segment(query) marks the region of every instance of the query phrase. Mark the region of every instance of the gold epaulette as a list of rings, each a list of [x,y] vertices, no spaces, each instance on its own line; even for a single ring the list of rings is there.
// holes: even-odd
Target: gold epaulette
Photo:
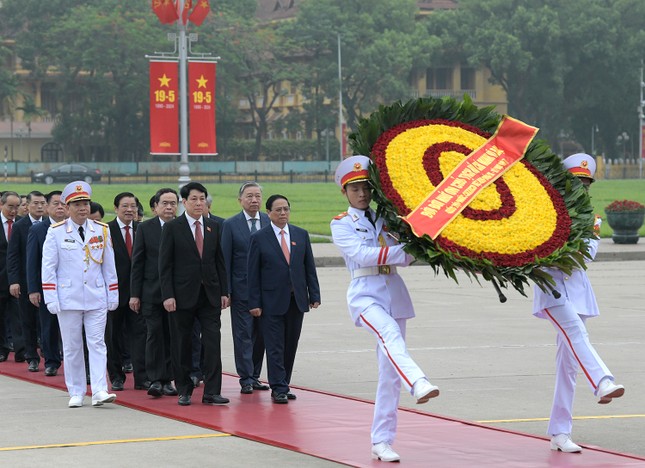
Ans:
[[[339,220],[343,218],[348,215],[348,212],[344,212],[339,214],[332,219],[337,220]]]
[[[54,228],[61,226],[65,224],[65,220],[64,220],[62,221],[61,221],[51,225],[51,226],[49,227]]]

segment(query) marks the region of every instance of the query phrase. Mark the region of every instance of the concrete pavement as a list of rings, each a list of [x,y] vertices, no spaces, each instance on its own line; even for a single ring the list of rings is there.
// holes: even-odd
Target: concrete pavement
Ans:
[[[400,269],[411,292],[418,317],[408,322],[408,351],[443,393],[420,409],[409,395],[403,393],[400,404],[429,412],[543,436],[546,430],[554,379],[555,333],[549,323],[531,316],[531,300],[509,290],[507,303],[501,305],[493,288],[486,284],[479,285],[460,275],[460,284],[434,273],[427,265]],[[99,467],[109,463],[124,466],[143,463],[161,466],[231,466],[239,463],[270,466],[329,466],[333,463],[117,406],[111,412],[92,408],[68,409],[66,393],[0,376],[0,413],[2,417],[1,461],[9,467],[36,466]],[[592,264],[588,272],[601,308],[601,316],[588,322],[591,341],[618,381],[626,386],[626,395],[608,405],[599,405],[582,377],[578,380],[573,438],[577,443],[645,456],[645,391],[645,366],[642,361],[645,351],[645,261],[639,257],[645,252],[645,244],[617,247],[603,240],[600,252],[609,256]],[[322,306],[306,316],[292,384],[362,398],[374,399],[376,376],[375,346],[369,334],[351,325],[344,296],[349,279],[346,268],[332,266],[318,269],[322,292]],[[234,372],[229,315],[222,314],[222,349],[224,371]],[[316,256],[339,259],[336,248],[330,244],[314,244]],[[369,431],[369,421],[365,421],[365,431]],[[432,450],[432,440],[428,440],[428,450]],[[545,440],[544,451],[550,450]],[[369,447],[356,447],[367,452]]]

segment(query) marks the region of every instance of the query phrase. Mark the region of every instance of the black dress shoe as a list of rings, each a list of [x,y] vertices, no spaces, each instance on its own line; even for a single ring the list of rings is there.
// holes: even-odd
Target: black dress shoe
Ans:
[[[38,372],[39,370],[39,364],[37,360],[34,359],[29,361],[28,370],[30,372]]]
[[[56,376],[57,374],[58,369],[56,367],[50,366],[48,367],[46,367],[44,373],[45,376]]]
[[[123,371],[126,373],[132,373],[133,371],[133,367],[132,363],[125,363],[123,367]]]
[[[223,405],[229,403],[229,399],[221,396],[221,395],[204,394],[202,399],[202,403],[204,404],[213,405]]]
[[[121,380],[114,380],[112,383],[112,391],[123,391],[124,389],[124,382]]]
[[[15,362],[19,363],[21,362],[25,362],[26,360],[24,356],[25,355],[15,355],[14,358]]]
[[[152,383],[148,380],[147,380],[142,383],[137,384],[136,382],[134,388],[136,390],[147,390],[150,388],[151,384]]]
[[[168,383],[163,384],[162,390],[162,394],[166,396],[174,396],[178,395],[178,391],[177,390],[172,384],[173,383],[168,382]]]
[[[199,377],[195,376],[191,376],[191,380],[194,388],[198,388],[200,386],[200,382],[201,382]]]
[[[178,401],[178,405],[183,406],[187,406],[191,405],[191,395],[180,395]]]
[[[246,384],[248,385],[242,385],[240,392],[242,394],[252,394],[254,389],[253,390],[253,386],[250,384]]]
[[[258,390],[265,391],[270,389],[270,386],[262,383],[258,381],[257,381],[252,384],[253,391],[254,390]]]
[[[271,394],[271,398],[274,403],[279,404],[286,404],[288,403],[288,399],[286,394],[284,393],[278,393],[272,392]]]
[[[287,399],[292,400],[296,400],[296,395],[291,392],[288,392],[286,393]]]
[[[2,362],[6,361],[8,356],[5,354],[0,354],[0,362]]]
[[[152,383],[151,384],[148,389],[147,394],[154,397],[161,397],[162,395],[162,386],[161,382],[157,381],[156,381]]]

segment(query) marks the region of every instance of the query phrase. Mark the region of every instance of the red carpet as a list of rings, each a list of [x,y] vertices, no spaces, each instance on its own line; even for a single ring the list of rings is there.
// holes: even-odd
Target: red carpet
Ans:
[[[206,406],[201,404],[202,387],[195,390],[192,407],[178,407],[176,397],[151,398],[143,391],[133,391],[131,377],[126,384],[126,390],[118,393],[117,403],[124,406],[279,447],[354,466],[386,466],[370,459],[370,440],[369,436],[373,407],[371,402],[294,387],[298,399],[286,405],[271,404],[269,392],[256,392],[251,395],[240,395],[237,377],[225,375],[222,394],[232,400],[228,406]],[[645,458],[587,447],[582,454],[566,454],[551,451],[546,439],[411,410],[404,409],[399,411],[399,433],[394,447],[401,456],[406,466],[494,467],[505,466],[553,466],[557,467],[598,466],[609,467],[642,466]],[[43,372],[28,373],[25,363],[0,362],[0,374],[34,383],[65,390],[62,373],[55,377],[45,377]]]

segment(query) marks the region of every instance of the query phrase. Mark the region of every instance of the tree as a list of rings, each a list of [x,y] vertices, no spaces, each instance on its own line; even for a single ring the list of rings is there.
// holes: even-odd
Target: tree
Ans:
[[[323,89],[327,98],[337,103],[339,85],[337,56],[338,38],[340,34],[342,62],[342,96],[347,125],[352,128],[361,116],[373,110],[381,103],[410,98],[410,73],[424,47],[428,45],[420,25],[415,19],[417,11],[416,1],[406,0],[396,2],[396,7],[389,0],[375,0],[368,2],[357,0],[319,0],[303,2],[296,21],[284,24],[283,35],[299,46],[309,79],[304,91],[313,95]],[[322,131],[325,127],[316,129]]]
[[[33,120],[37,118],[41,118],[47,116],[48,112],[35,104],[33,96],[27,94],[23,96],[23,102],[22,106],[15,107],[15,110],[23,112],[23,120],[27,126],[28,132],[28,141],[31,139],[32,127],[31,125]],[[28,153],[28,162],[31,162],[31,149],[29,146]]]

